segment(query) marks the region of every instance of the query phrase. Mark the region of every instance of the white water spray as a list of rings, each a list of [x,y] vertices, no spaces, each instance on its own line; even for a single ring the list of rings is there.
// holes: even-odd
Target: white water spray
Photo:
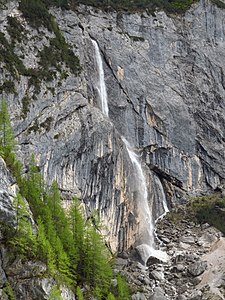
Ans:
[[[143,260],[146,264],[148,258],[151,256],[157,257],[159,259],[163,261],[167,261],[168,257],[166,253],[160,250],[155,249],[155,229],[152,217],[152,210],[149,206],[148,201],[148,196],[147,185],[146,181],[141,164],[136,153],[132,150],[130,145],[126,139],[123,136],[122,139],[126,146],[129,156],[134,167],[137,178],[138,197],[137,202],[138,216],[140,221],[139,230],[139,244],[137,248],[141,254]],[[166,199],[167,198],[163,199],[163,204],[164,212],[168,209],[166,203]]]
[[[128,153],[135,170],[135,174],[137,179],[137,187],[138,191],[137,196],[137,202],[138,216],[140,221],[139,230],[139,238],[141,242],[148,245],[150,249],[154,249],[154,225],[152,221],[152,216],[150,208],[148,204],[148,194],[146,181],[141,165],[141,163],[139,162],[137,154],[132,150],[130,145],[127,140],[123,137],[122,138],[123,141],[126,146]]]
[[[163,252],[155,249],[155,237],[154,228],[154,224],[152,216],[152,211],[148,204],[148,196],[147,185],[143,170],[140,162],[139,162],[137,154],[133,151],[127,140],[123,136],[122,139],[127,149],[129,156],[134,167],[135,173],[137,177],[137,206],[139,222],[139,236],[138,238],[140,243],[138,247],[142,249],[143,257],[145,263],[149,257],[149,256],[153,256],[165,261],[167,260],[167,255]],[[99,96],[101,100],[101,109],[104,114],[108,117],[108,106],[106,86],[105,83],[103,66],[102,59],[98,45],[96,41],[92,40],[93,45],[95,49],[96,60],[98,69],[99,79],[99,85],[98,90]],[[163,198],[163,203],[164,211],[168,210],[166,203]]]
[[[166,215],[169,211],[167,204],[166,198],[162,184],[160,180],[156,175],[154,178],[156,184],[158,188],[159,193],[158,197],[159,197],[161,204],[162,202],[162,207],[163,211],[161,215],[160,214],[156,220],[155,219],[155,223],[156,223]]]
[[[104,72],[102,60],[99,48],[97,42],[94,40],[92,40],[95,50],[96,60],[98,69],[99,79],[99,84],[98,91],[101,102],[101,109],[104,115],[108,116],[108,107],[107,94],[105,82],[104,76]]]

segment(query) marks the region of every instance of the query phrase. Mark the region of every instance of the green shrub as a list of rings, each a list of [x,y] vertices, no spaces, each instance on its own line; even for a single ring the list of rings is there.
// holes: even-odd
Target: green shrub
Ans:
[[[219,195],[217,194],[213,194],[213,195],[195,198],[192,199],[189,205],[189,212],[192,217],[197,219],[198,222],[202,223],[206,223],[206,222],[215,227],[222,232],[225,233],[225,198],[223,198]]]
[[[9,94],[10,93],[16,93],[15,86],[14,82],[9,80],[7,80],[1,85],[0,86],[0,93],[4,92],[3,91]]]
[[[16,297],[14,292],[9,282],[8,281],[6,285],[3,289],[3,295],[7,296],[8,300],[16,300]]]
[[[21,42],[23,37],[24,37],[23,32],[23,27],[19,21],[18,22],[17,18],[10,16],[7,17],[8,23],[8,25],[7,30],[12,40],[12,41],[14,45],[16,41]]]
[[[172,13],[183,13],[188,9],[189,9],[192,4],[199,0],[135,0],[131,1],[127,0],[82,0],[74,1],[76,0],[71,0],[70,2],[72,7],[73,7],[80,3],[84,4],[89,5],[103,9],[109,9],[109,7],[111,7],[116,10],[123,10],[132,12],[137,11],[143,11],[147,9],[151,12],[153,12],[157,9],[161,9],[167,12]],[[214,0],[217,1],[219,0]]]
[[[31,100],[29,96],[27,95],[26,95],[22,98],[21,103],[22,101],[22,111],[21,116],[22,114],[23,119],[25,119],[29,111]]]

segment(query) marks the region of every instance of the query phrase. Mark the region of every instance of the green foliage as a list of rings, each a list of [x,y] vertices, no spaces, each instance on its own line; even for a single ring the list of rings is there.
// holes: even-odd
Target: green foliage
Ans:
[[[20,194],[18,194],[14,204],[16,211],[17,225],[16,232],[14,236],[10,241],[10,245],[13,246],[17,253],[18,253],[23,257],[28,257],[30,258],[35,257],[36,253],[36,238],[33,232],[32,226],[30,220],[30,214],[29,209],[26,202],[24,200]]]
[[[213,194],[213,195],[195,198],[193,198],[189,205],[189,215],[193,217],[191,218],[196,218],[198,222],[202,223],[206,223],[206,222],[220,230],[221,232],[225,233],[225,222],[224,224],[225,216],[225,198],[223,198],[219,195],[217,194]]]
[[[123,275],[118,274],[117,278],[118,288],[117,286],[118,292],[118,299],[123,300],[131,299],[130,298],[130,291],[126,281],[125,277],[121,276]]]
[[[84,297],[82,292],[79,286],[78,286],[76,290],[76,294],[78,298],[78,300],[84,300]]]
[[[104,243],[103,237],[100,235],[95,226],[95,224],[93,224],[89,221],[87,224],[86,233],[86,239],[85,244],[86,248],[85,255],[85,268],[86,278],[90,286],[94,287],[98,293],[99,297],[99,287],[103,297],[106,293],[107,294],[111,279],[112,279],[112,270],[109,264],[110,256],[109,252]]]
[[[6,295],[8,299],[9,300],[16,300],[16,297],[14,292],[9,282],[8,281],[6,285],[3,289],[3,295]]]
[[[48,8],[47,10],[45,3],[40,0],[21,0],[19,3],[19,8],[22,12],[24,17],[26,18],[33,27],[38,27],[42,26],[42,25],[46,27],[50,30],[52,30],[51,23],[51,19],[50,21],[49,15]]]
[[[50,40],[50,47],[45,46],[39,54],[40,58],[40,64],[42,68],[42,78],[48,81],[52,80],[55,76],[55,71],[60,72],[62,68],[62,64],[65,63],[66,67],[67,67],[76,75],[80,74],[81,69],[78,57],[74,55],[73,51],[71,50],[69,46],[66,42],[64,37],[58,27],[54,19],[52,19],[52,27],[56,37]]]
[[[14,82],[10,80],[6,80],[1,86],[0,84],[0,93],[4,92],[3,91],[9,94],[10,93],[16,93],[15,86]]]
[[[57,183],[53,182],[50,188],[47,187],[41,174],[40,169],[37,165],[33,154],[30,161],[28,172],[22,178],[21,171],[21,163],[17,161],[14,151],[15,143],[7,106],[7,102],[3,99],[0,114],[0,148],[7,165],[11,167],[19,185],[20,191],[15,201],[14,206],[16,213],[16,230],[5,228],[4,232],[6,239],[6,244],[10,247],[11,253],[17,256],[24,260],[33,259],[41,260],[46,263],[48,267],[46,276],[51,275],[59,282],[73,288],[78,282],[80,286],[87,284],[90,288],[89,293],[93,293],[98,300],[113,299],[113,289],[111,292],[111,280],[113,276],[112,268],[110,262],[111,257],[109,252],[105,245],[103,236],[99,233],[101,225],[97,212],[93,212],[93,214],[89,220],[85,222],[79,199],[74,198],[67,215],[62,206],[62,200]],[[122,279],[118,279],[118,291],[116,291],[118,299],[125,300],[128,294]],[[49,299],[53,299],[58,300],[62,298],[59,289],[53,288]],[[84,296],[79,288],[77,288],[77,296],[80,300],[84,299]],[[36,224],[36,226],[31,223],[31,212]]]
[[[29,86],[35,86],[35,93],[39,93],[42,80],[49,81],[54,79],[56,75],[56,71],[64,73],[62,69],[63,64],[72,71],[71,72],[77,76],[80,74],[81,68],[79,60],[65,40],[58,26],[54,17],[48,12],[48,6],[54,5],[66,8],[67,6],[67,1],[61,0],[50,1],[34,0],[21,0],[19,3],[19,8],[23,14],[23,15],[31,25],[36,28],[43,26],[56,35],[50,42],[50,47],[45,46],[39,54],[40,59],[40,63],[39,67],[34,69],[30,68],[26,68],[22,61],[14,51],[15,43],[23,41],[26,37],[26,33],[20,22],[15,17],[7,16],[8,23],[7,30],[10,36],[10,41],[7,40],[4,34],[0,32],[0,62],[3,62],[5,67],[12,76],[16,79],[21,75],[30,77],[29,82]],[[15,88],[13,82],[7,81],[0,86],[0,94],[3,90],[7,92],[15,93]],[[26,116],[29,109],[30,102],[26,95],[22,102],[22,117]]]
[[[75,0],[71,0],[70,2],[72,7],[77,5],[79,3],[89,5],[103,9],[109,9],[110,7],[116,10],[127,10],[132,12],[137,11],[142,11],[147,9],[149,12],[153,12],[158,9],[164,10],[165,11],[169,13],[183,13],[188,9],[189,9],[192,4],[198,0],[132,0],[134,1],[126,0]]]
[[[115,296],[110,292],[108,296],[107,295],[107,300],[116,300]]]
[[[10,36],[13,43],[14,44],[17,42],[15,41],[21,42],[24,36],[23,31],[24,31],[23,27],[19,21],[18,22],[17,18],[10,16],[7,17],[8,25],[7,30]]]
[[[39,82],[39,78],[49,81],[54,79],[56,70],[60,72],[63,61],[69,69],[76,75],[80,74],[81,69],[78,57],[74,55],[73,51],[70,48],[60,30],[56,22],[54,17],[50,14],[48,10],[48,6],[54,5],[59,6],[66,8],[67,4],[67,1],[59,0],[52,1],[32,0],[23,0],[20,2],[19,9],[22,11],[23,15],[29,22],[33,27],[37,28],[41,26],[47,27],[50,31],[54,32],[55,36],[50,42],[50,47],[45,46],[39,54],[40,58],[40,64],[41,68],[32,74],[33,80],[37,85]]]
[[[22,177],[21,173],[22,165],[16,158],[14,151],[15,147],[15,142],[11,125],[6,101],[2,100],[0,115],[0,146],[1,154],[17,180],[20,190],[15,201],[14,206],[16,213],[16,230],[1,225],[1,229],[4,234],[6,243],[10,248],[12,255],[19,256],[24,260],[34,259],[44,261],[48,267],[46,276],[50,275],[60,282],[74,289],[78,282],[80,287],[87,284],[90,288],[88,294],[94,294],[98,300],[114,300],[113,291],[120,300],[130,299],[126,284],[122,278],[118,278],[118,290],[114,291],[111,286],[111,280],[113,277],[112,267],[110,262],[111,258],[110,254],[104,243],[104,239],[100,233],[101,225],[99,217],[97,212],[93,212],[92,216],[86,222],[79,200],[75,198],[72,202],[67,214],[63,208],[61,196],[57,183],[54,181],[49,189],[46,185],[42,176],[33,154],[30,161],[28,172]],[[49,299],[61,300],[61,292],[55,287],[52,291]],[[81,290],[77,287],[77,297],[81,300],[88,296],[82,294]],[[34,218],[36,225],[32,224],[31,218]]]
[[[0,9],[5,9],[7,7],[6,4],[8,0],[0,0]]]
[[[50,294],[48,300],[63,300],[63,298],[62,298],[60,289],[56,286],[55,285],[52,289]]]
[[[0,109],[0,150],[4,157],[5,158],[7,158],[8,155],[15,150],[15,142],[13,130],[11,125],[7,102],[5,99],[2,99]]]
[[[2,45],[0,49],[0,61],[5,63],[5,67],[14,78],[18,78],[19,74],[24,75],[28,74],[27,73],[27,71],[25,67],[22,62],[14,52],[14,46],[7,41],[4,34],[0,32],[0,44]]]
[[[22,98],[21,103],[22,101],[22,113],[21,115],[23,119],[25,119],[29,111],[30,107],[31,100],[29,96],[27,95],[26,95]]]

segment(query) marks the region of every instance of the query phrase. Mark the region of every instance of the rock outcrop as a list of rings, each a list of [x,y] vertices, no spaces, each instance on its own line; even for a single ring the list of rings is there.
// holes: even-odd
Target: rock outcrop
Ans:
[[[126,276],[131,286],[136,292],[131,299],[172,300],[196,300],[225,299],[224,294],[225,254],[224,250],[225,244],[225,239],[219,231],[208,224],[199,225],[194,223],[184,214],[185,210],[182,215],[184,220],[175,221],[170,214],[157,224],[157,232],[162,248],[169,258],[167,263],[156,259],[150,258],[146,266],[142,265],[134,260],[118,258],[117,262],[116,269]],[[185,242],[181,241],[186,238]]]
[[[10,234],[16,227],[17,222],[16,207],[16,197],[19,189],[6,166],[4,161],[0,156],[0,299],[3,300],[12,300],[10,299],[22,300],[26,299],[41,300],[49,299],[52,291],[57,285],[58,289],[58,282],[54,279],[47,277],[47,267],[43,262],[26,259],[26,263],[21,259],[19,254],[15,253],[11,245],[7,243],[7,234]],[[75,300],[74,293],[65,286],[60,286],[61,294],[64,300]],[[33,225],[34,223],[32,216],[30,213],[30,220]]]
[[[47,181],[57,180],[66,200],[70,200],[75,195],[83,199],[88,215],[95,208],[99,210],[106,226],[109,239],[113,251],[121,251],[130,247],[140,238],[138,229],[144,221],[139,216],[137,210],[137,184],[135,171],[121,137],[125,137],[139,156],[147,181],[149,207],[154,219],[163,213],[162,199],[166,200],[169,206],[185,202],[188,194],[195,195],[223,189],[225,175],[224,160],[224,131],[225,121],[224,106],[225,84],[224,79],[225,11],[212,4],[209,0],[201,0],[182,16],[168,16],[160,10],[151,15],[140,13],[103,12],[90,7],[80,6],[73,11],[63,11],[52,8],[51,12],[55,17],[67,41],[73,48],[75,54],[79,57],[82,70],[80,76],[76,76],[63,66],[65,73],[55,70],[54,81],[41,81],[39,90],[30,83],[29,76],[19,75],[13,79],[16,93],[2,90],[2,95],[7,97],[19,146],[19,155],[26,163],[33,151]],[[37,54],[45,47],[49,47],[50,39],[55,35],[43,27],[36,29],[32,28],[19,11],[17,1],[10,1],[7,8],[0,12],[0,30],[10,42],[7,15],[16,17],[24,30],[24,39],[15,42],[14,51],[26,67],[33,68],[37,67],[40,59]],[[102,56],[108,99],[109,117],[105,116],[101,111],[98,83],[98,72],[92,39],[96,40]],[[1,86],[11,75],[1,62]]]

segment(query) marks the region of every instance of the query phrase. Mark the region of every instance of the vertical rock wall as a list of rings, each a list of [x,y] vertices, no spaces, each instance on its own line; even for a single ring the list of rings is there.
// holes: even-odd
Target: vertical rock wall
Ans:
[[[156,12],[153,16],[146,13],[135,14],[116,12],[107,13],[88,7],[81,6],[75,11],[52,10],[66,39],[73,47],[81,62],[82,72],[78,78],[68,72],[69,76],[63,80],[58,75],[53,82],[43,82],[38,95],[29,87],[27,78],[22,75],[16,83],[17,95],[8,94],[16,134],[20,146],[19,153],[26,162],[33,151],[49,184],[56,178],[65,197],[68,200],[75,195],[82,198],[86,206],[88,215],[94,209],[99,209],[105,225],[112,249],[120,251],[133,245],[137,239],[139,223],[145,221],[138,218],[135,205],[135,172],[120,136],[125,137],[139,156],[147,180],[148,188],[149,206],[153,206],[154,218],[158,217],[163,211],[162,200],[165,196],[170,207],[185,200],[189,196],[223,189],[225,173],[224,161],[225,95],[224,89],[225,51],[225,11],[218,8],[206,0],[201,0],[182,16],[168,16],[163,12]],[[26,44],[18,44],[17,48],[25,54],[24,62],[33,65],[39,61],[28,54],[35,53],[46,45],[51,35],[46,29],[36,33],[28,24],[23,23],[32,38]],[[98,77],[94,49],[91,38],[97,41],[102,56],[108,97],[109,119],[101,113],[99,94],[97,90]],[[28,93],[32,100],[26,118],[21,117],[22,99]],[[18,15],[17,2],[12,2],[8,13]],[[6,13],[1,15],[1,31],[6,30]],[[7,72],[1,69],[2,79],[7,78]]]

